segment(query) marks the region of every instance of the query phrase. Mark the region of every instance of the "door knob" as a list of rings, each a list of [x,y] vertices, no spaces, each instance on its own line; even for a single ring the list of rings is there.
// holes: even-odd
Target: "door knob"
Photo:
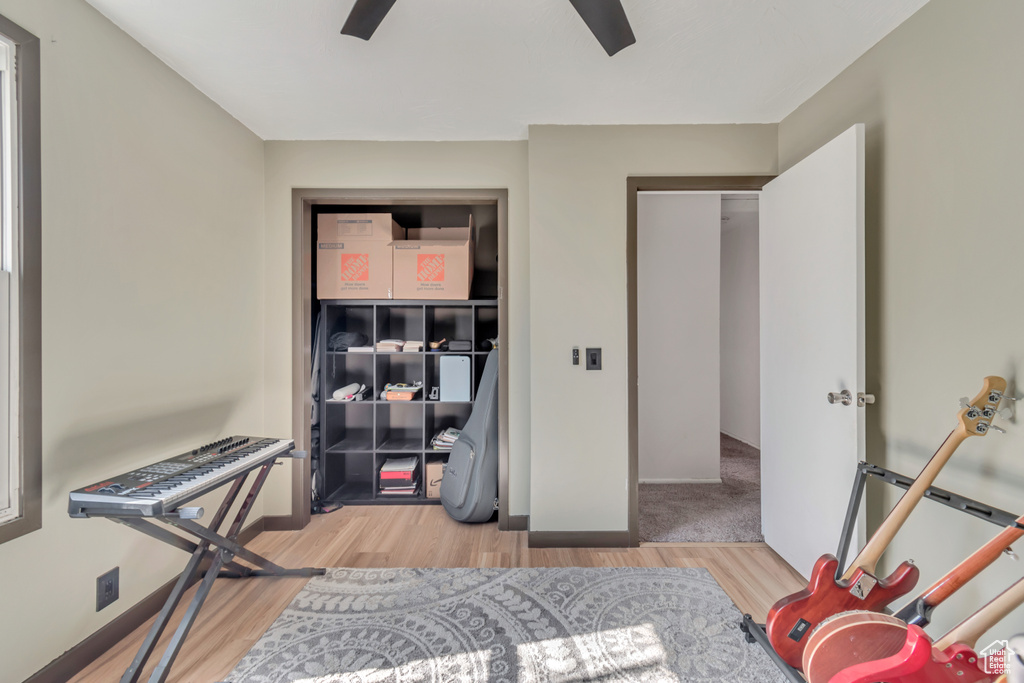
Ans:
[[[853,397],[850,391],[845,389],[840,392],[830,392],[827,397],[828,402],[831,404],[840,403],[847,406],[851,405],[853,401]]]

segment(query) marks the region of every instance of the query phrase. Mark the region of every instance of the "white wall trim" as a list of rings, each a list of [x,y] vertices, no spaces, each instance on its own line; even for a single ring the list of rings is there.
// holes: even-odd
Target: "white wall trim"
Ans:
[[[721,484],[723,480],[719,479],[640,479],[638,483],[645,484]]]

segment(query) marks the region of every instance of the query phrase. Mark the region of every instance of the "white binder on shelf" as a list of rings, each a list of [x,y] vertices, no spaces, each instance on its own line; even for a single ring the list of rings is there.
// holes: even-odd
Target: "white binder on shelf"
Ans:
[[[471,360],[469,356],[445,355],[440,358],[440,376],[439,380],[440,394],[440,401],[463,401],[467,402],[471,400]]]

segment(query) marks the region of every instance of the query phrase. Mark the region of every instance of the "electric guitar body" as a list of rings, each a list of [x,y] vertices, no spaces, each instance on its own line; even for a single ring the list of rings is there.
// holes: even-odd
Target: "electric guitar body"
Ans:
[[[919,626],[913,625],[908,627],[904,624],[904,646],[897,652],[887,657],[857,664],[841,670],[828,678],[808,676],[810,683],[875,683],[882,681],[889,683],[990,683],[996,680],[998,674],[989,674],[984,671],[983,661],[972,648],[960,643],[954,643],[944,650],[936,649],[927,635]]]
[[[806,679],[811,683],[945,683],[952,681],[971,683],[987,683],[994,680],[1004,667],[1005,657],[989,666],[975,651],[979,638],[1024,602],[1024,579],[1020,579],[950,631],[933,643],[920,626],[907,624],[896,616],[859,611],[838,615],[823,622],[808,636],[802,663]],[[990,674],[985,668],[999,672]],[[981,652],[991,652],[991,646]]]
[[[882,554],[956,449],[963,441],[972,436],[983,436],[987,433],[1006,389],[1006,379],[989,375],[983,382],[983,388],[972,401],[963,400],[957,425],[841,577],[837,579],[838,562],[834,555],[823,555],[814,565],[808,588],[779,600],[769,612],[766,623],[767,636],[773,648],[791,667],[801,670],[808,633],[822,622],[839,613],[852,610],[880,611],[894,600],[914,590],[920,571],[910,562],[903,562],[889,577],[880,580],[875,577],[875,568]]]
[[[879,580],[859,568],[846,580],[835,580],[839,562],[835,556],[827,553],[817,561],[812,571],[808,588],[781,599],[770,610],[767,620],[767,635],[775,651],[791,666],[800,670],[809,632],[834,615],[854,610],[877,612],[914,589],[919,577],[919,569],[911,562],[904,562],[887,578]]]

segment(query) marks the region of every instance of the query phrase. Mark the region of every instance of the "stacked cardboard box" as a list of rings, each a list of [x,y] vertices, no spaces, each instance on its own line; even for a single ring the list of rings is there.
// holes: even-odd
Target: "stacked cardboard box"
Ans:
[[[407,230],[405,240],[394,243],[393,262],[394,294],[397,299],[429,299],[462,300],[469,299],[474,270],[474,246],[472,216],[467,227],[416,228]]]
[[[320,214],[317,220],[317,299],[392,299],[393,270],[392,243],[404,237],[403,230],[389,213],[375,214]]]
[[[317,219],[317,298],[322,299],[405,299],[466,300],[470,298],[474,269],[474,233],[472,216],[465,227],[432,227],[403,229],[389,213],[374,214],[320,214]]]
[[[426,463],[426,498],[433,499],[440,497],[440,486],[447,463],[440,461],[430,461]]]

